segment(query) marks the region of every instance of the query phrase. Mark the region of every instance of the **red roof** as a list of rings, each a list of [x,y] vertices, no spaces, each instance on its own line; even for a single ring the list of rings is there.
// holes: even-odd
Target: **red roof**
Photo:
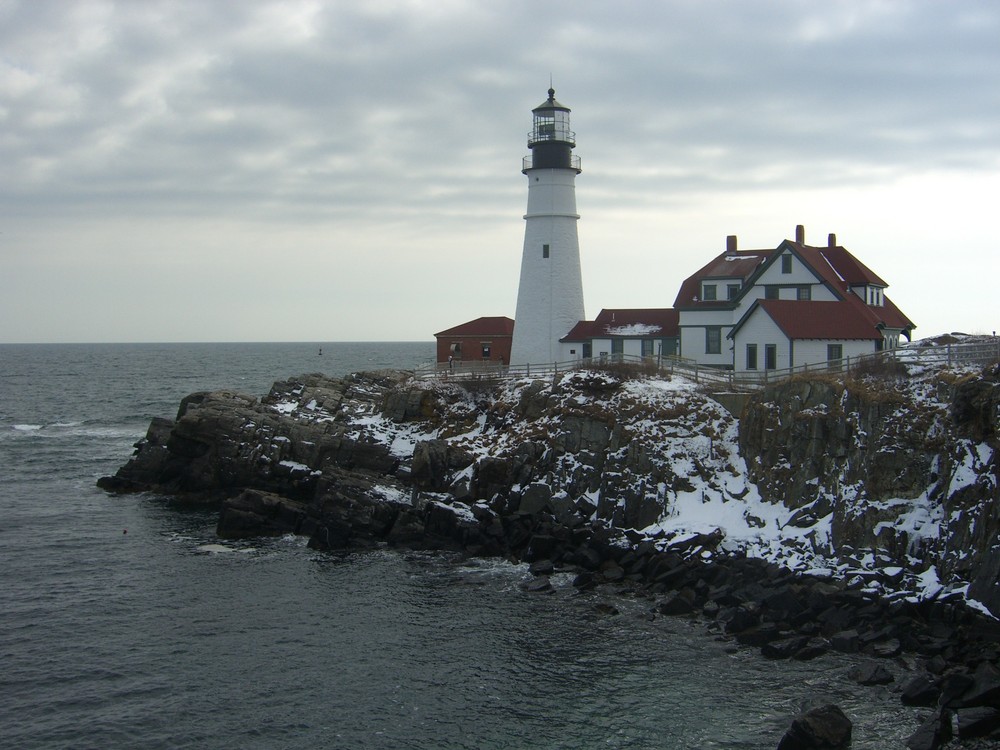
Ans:
[[[656,308],[654,309],[603,309],[594,321],[580,321],[574,327],[561,341],[581,341],[596,338],[623,337],[628,338],[661,338],[678,336],[679,312],[672,308]]]
[[[851,287],[872,285],[885,288],[888,284],[842,247],[817,247],[786,241],[778,249],[789,247],[837,294],[847,303],[867,317],[871,325],[906,330],[911,330],[916,327],[896,306],[892,301],[883,295],[883,306],[868,305],[857,293],[851,291]]]
[[[892,301],[883,295],[883,306],[874,308],[870,307],[868,309],[876,313],[881,317],[881,321],[885,327],[912,331],[917,326],[905,316]]]
[[[851,340],[878,340],[882,338],[882,328],[909,330],[915,327],[888,299],[882,307],[870,306],[854,293],[848,293],[844,300],[830,301],[808,301],[773,299],[759,299],[748,311],[730,333],[730,338],[750,318],[758,307],[764,311],[790,340],[812,339]]]
[[[514,328],[514,320],[504,316],[497,317],[481,317],[476,319],[445,330],[435,334],[435,337],[448,336],[512,336]]]
[[[713,279],[740,279],[745,281],[776,251],[772,250],[738,250],[723,252],[683,282],[674,303],[674,308],[685,308],[696,304],[702,308],[725,307],[731,305],[731,301],[726,299],[707,302],[701,300],[701,281]]]
[[[598,337],[596,321],[579,321],[571,330],[571,331],[559,340],[563,342],[570,341],[583,341]]]
[[[863,301],[853,295],[862,304],[858,306],[848,300],[836,301],[810,301],[767,299],[758,300],[756,304],[767,313],[789,339],[876,340],[883,338],[871,316],[865,314]],[[749,318],[755,308],[751,308],[744,319]]]
[[[850,285],[874,285],[884,287],[889,286],[884,281],[844,248],[840,246],[819,248],[820,252],[841,277]]]

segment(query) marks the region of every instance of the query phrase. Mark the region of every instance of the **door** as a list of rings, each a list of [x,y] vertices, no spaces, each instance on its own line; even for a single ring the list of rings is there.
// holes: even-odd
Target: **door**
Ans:
[[[776,344],[765,344],[765,369],[771,370],[776,369]]]

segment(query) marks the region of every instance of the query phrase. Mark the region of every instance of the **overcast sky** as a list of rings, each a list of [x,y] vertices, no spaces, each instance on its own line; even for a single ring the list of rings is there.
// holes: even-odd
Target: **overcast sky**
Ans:
[[[551,74],[558,100],[570,108],[583,170],[576,183],[587,317],[606,307],[671,307],[681,281],[725,248],[725,235],[738,234],[740,248],[774,248],[804,223],[807,242],[825,244],[828,232],[889,283],[888,294],[917,325],[917,338],[954,330],[985,334],[1000,328],[1000,2],[766,0],[761,2],[552,0],[177,1],[0,0],[0,342],[431,340],[435,332],[479,316],[514,315],[527,193],[521,166],[533,108],[545,100]]]

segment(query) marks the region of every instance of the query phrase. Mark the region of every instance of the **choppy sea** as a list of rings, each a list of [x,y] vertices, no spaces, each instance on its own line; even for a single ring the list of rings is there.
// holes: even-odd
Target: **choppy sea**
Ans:
[[[7,748],[349,748],[396,749],[635,748],[773,750],[796,712],[813,702],[836,702],[854,720],[854,750],[900,747],[916,726],[913,711],[902,707],[891,688],[857,688],[846,674],[856,660],[836,655],[804,663],[774,662],[715,637],[697,620],[646,617],[651,603],[619,598],[608,592],[576,594],[567,575],[551,596],[523,592],[527,569],[502,561],[388,550],[350,554],[319,554],[294,537],[218,545],[213,511],[176,505],[157,495],[111,496],[94,485],[122,465],[154,416],[174,417],[181,397],[195,391],[225,388],[263,396],[273,381],[312,371],[336,375],[366,369],[415,366],[433,358],[433,343],[245,344],[0,345],[0,746]],[[595,606],[602,601],[618,606],[619,616],[601,615]]]

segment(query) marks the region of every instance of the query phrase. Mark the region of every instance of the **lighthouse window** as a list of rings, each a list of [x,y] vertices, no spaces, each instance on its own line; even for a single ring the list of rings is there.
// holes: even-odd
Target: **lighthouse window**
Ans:
[[[542,248],[542,252],[543,258],[549,258],[550,256],[550,245],[548,244],[543,244]]]

